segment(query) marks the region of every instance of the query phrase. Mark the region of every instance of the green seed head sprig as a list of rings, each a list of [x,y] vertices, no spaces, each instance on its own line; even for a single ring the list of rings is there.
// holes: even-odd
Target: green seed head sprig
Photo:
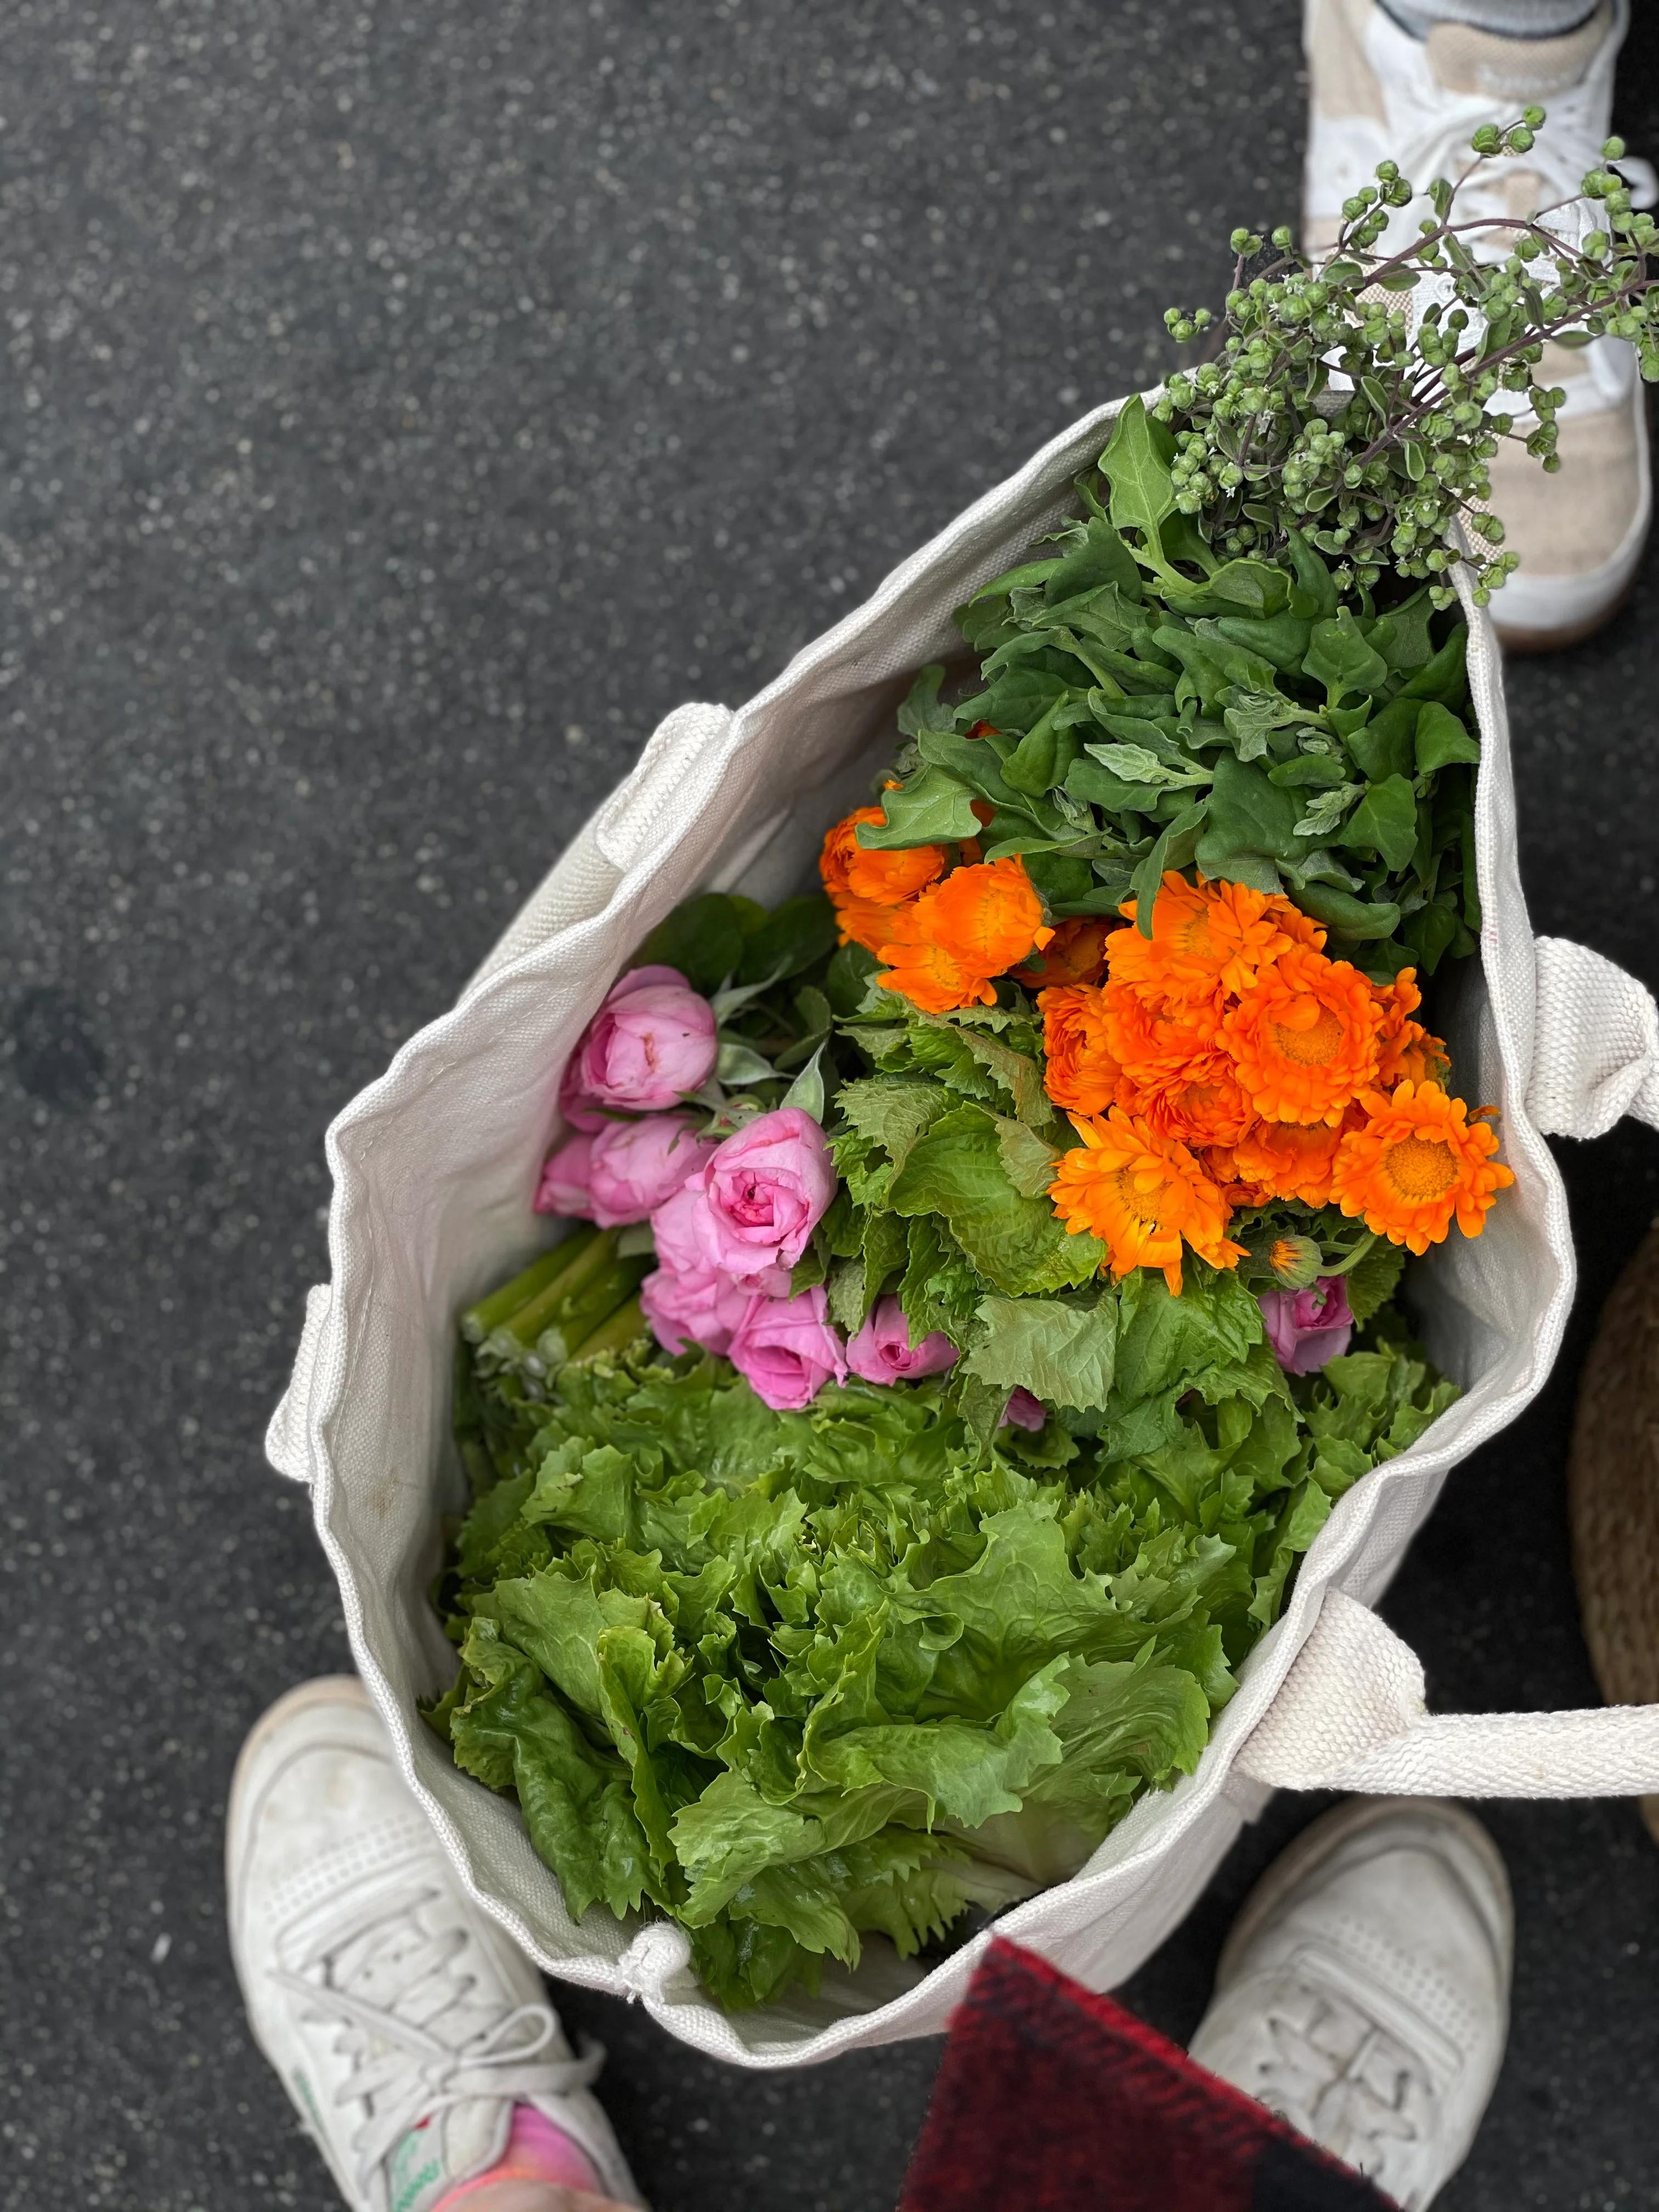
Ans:
[[[1550,472],[1559,469],[1557,418],[1567,393],[1538,380],[1547,342],[1577,347],[1609,335],[1633,343],[1644,380],[1659,382],[1659,228],[1613,168],[1626,148],[1613,137],[1581,185],[1597,223],[1573,242],[1564,203],[1530,219],[1458,217],[1458,194],[1490,162],[1528,153],[1546,116],[1533,106],[1510,126],[1484,125],[1470,139],[1474,159],[1457,181],[1434,180],[1414,237],[1397,244],[1401,214],[1419,196],[1392,161],[1344,204],[1342,228],[1331,255],[1317,264],[1297,251],[1290,229],[1232,233],[1235,272],[1218,326],[1207,309],[1170,309],[1165,327],[1182,344],[1213,331],[1212,357],[1170,376],[1152,410],[1174,432],[1176,504],[1222,555],[1276,554],[1293,526],[1339,562],[1348,588],[1364,592],[1383,570],[1430,581],[1437,605],[1455,599],[1449,573],[1461,557],[1473,568],[1476,603],[1484,604],[1519,562],[1485,504],[1491,495],[1489,465],[1503,441],[1522,444]]]

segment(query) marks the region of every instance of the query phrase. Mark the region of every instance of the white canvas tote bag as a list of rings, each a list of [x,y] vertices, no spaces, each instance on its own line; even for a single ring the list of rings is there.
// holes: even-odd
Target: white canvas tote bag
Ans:
[[[530,1204],[550,1138],[563,1060],[635,945],[677,902],[702,888],[738,888],[769,902],[807,884],[823,830],[863,797],[893,744],[893,709],[917,668],[962,650],[950,614],[981,583],[1016,562],[1068,512],[1073,477],[1098,457],[1115,409],[1091,414],[965,512],[742,710],[688,704],[657,729],[633,773],[582,830],[453,1009],[412,1039],[329,1129],[331,1283],[311,1291],[294,1376],[267,1439],[275,1467],[312,1487],[317,1530],[337,1579],[356,1663],[388,1727],[401,1766],[471,1894],[552,1975],[640,2000],[671,2033],[706,2052],[752,2067],[793,2064],[944,2028],[988,1938],[926,1971],[872,1938],[855,1974],[827,1963],[821,1991],[727,2017],[690,1973],[684,1935],[665,1921],[620,1924],[599,1907],[574,1923],[514,1804],[463,1775],[416,1713],[416,1700],[447,1686],[455,1662],[426,1596],[439,1556],[441,1515],[465,1500],[447,1417],[455,1316],[545,1241]],[[1574,1259],[1563,1189],[1543,1134],[1596,1135],[1628,1111],[1659,1127],[1659,1018],[1644,988],[1592,951],[1532,934],[1516,870],[1513,792],[1499,661],[1489,619],[1472,609],[1468,672],[1483,746],[1476,807],[1483,941],[1441,1009],[1465,1096],[1500,1105],[1503,1155],[1516,1176],[1478,1242],[1454,1236],[1413,1270],[1414,1292],[1431,1355],[1465,1393],[1415,1446],[1344,1495],[1304,1561],[1285,1613],[1252,1655],[1196,1774],[1140,1802],[1075,1878],[1007,1911],[997,1926],[1096,1990],[1121,1983],[1181,1920],[1270,1786],[1547,1797],[1659,1791],[1659,1708],[1443,1718],[1426,1716],[1419,1662],[1370,1610],[1455,1464],[1522,1413],[1549,1374],[1574,1291]]]

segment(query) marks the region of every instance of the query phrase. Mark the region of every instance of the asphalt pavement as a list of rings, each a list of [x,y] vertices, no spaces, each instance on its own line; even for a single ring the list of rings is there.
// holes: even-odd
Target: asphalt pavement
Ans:
[[[281,1690],[347,1660],[336,1599],[301,1495],[263,1467],[260,1441],[324,1255],[325,1123],[458,989],[528,889],[667,709],[688,696],[739,702],[951,514],[1091,403],[1146,381],[1164,358],[1161,309],[1219,294],[1231,226],[1294,217],[1304,94],[1292,0],[810,6],[796,1],[9,0],[0,43],[0,1401],[4,1747],[0,1760],[0,2206],[201,2212],[337,2202],[245,2027],[224,1942],[219,1859],[225,1787],[243,1731]],[[1520,1940],[1510,2051],[1496,2101],[1445,2212],[1659,2207],[1659,1854],[1626,1803],[1491,1807],[1516,1893]],[[1592,1702],[1567,1565],[1562,1471],[1575,1373],[1597,1304],[1659,1204],[1659,1139],[1631,1127],[1565,1153],[1584,1287],[1559,1376],[1531,1418],[1458,1471],[1388,1601],[1447,1711]],[[939,2054],[922,2043],[763,2080],[696,2059],[626,2008],[570,1991],[566,2015],[611,2048],[605,2094],[659,2212],[878,2212],[892,2203]],[[1653,564],[1603,638],[1512,674],[1523,872],[1538,927],[1584,939],[1657,983],[1659,596]],[[1256,1871],[1318,1807],[1281,1797],[1126,1997],[1174,2035],[1196,2022],[1228,1919]],[[1659,50],[1626,61],[1619,119],[1637,149],[1659,148]]]

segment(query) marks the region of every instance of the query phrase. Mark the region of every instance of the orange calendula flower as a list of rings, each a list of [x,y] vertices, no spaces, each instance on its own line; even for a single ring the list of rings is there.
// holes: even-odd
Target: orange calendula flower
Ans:
[[[1000,975],[1051,941],[1054,932],[1043,925],[1042,903],[1020,859],[1015,856],[957,869],[916,902],[905,933],[908,937],[924,936],[944,946],[965,969],[986,979]]]
[[[1114,981],[1102,987],[1099,996],[1108,1046],[1137,1088],[1148,1089],[1180,1076],[1189,1065],[1207,1054],[1212,1046],[1203,1032],[1173,1018],[1169,1011],[1131,985]]]
[[[1237,1164],[1236,1152],[1232,1147],[1213,1146],[1201,1149],[1196,1155],[1204,1171],[1218,1189],[1231,1210],[1261,1206],[1272,1194],[1243,1176]]]
[[[1376,1079],[1382,1014],[1371,985],[1348,963],[1331,960],[1300,945],[1291,945],[1261,976],[1222,1023],[1223,1041],[1234,1059],[1240,1085],[1264,1120],[1337,1126],[1352,1099]]]
[[[883,808],[874,805],[856,810],[832,828],[824,839],[819,862],[821,879],[836,910],[842,943],[855,941],[875,951],[895,933],[894,912],[936,880],[945,865],[945,848],[935,844],[890,852],[866,850],[857,842],[859,828],[884,821]]]
[[[1226,997],[1241,995],[1289,944],[1312,930],[1314,950],[1323,943],[1323,934],[1284,900],[1233,882],[1188,884],[1179,872],[1166,872],[1153,908],[1152,937],[1133,927],[1115,936],[1106,954],[1113,977],[1159,998],[1207,1030],[1218,1020]],[[1131,899],[1121,909],[1133,923],[1138,903]]]
[[[1017,979],[1029,989],[1066,984],[1097,982],[1105,967],[1106,939],[1118,931],[1120,925],[1097,917],[1074,917],[1057,923],[1050,944],[1040,953],[1030,956],[1017,970]]]
[[[1115,1279],[1140,1266],[1161,1267],[1171,1294],[1180,1294],[1183,1246],[1221,1269],[1235,1266],[1244,1251],[1224,1236],[1231,1212],[1224,1198],[1185,1146],[1157,1135],[1117,1108],[1102,1119],[1073,1116],[1083,1146],[1060,1157],[1049,1194],[1070,1234],[1093,1233],[1107,1248]]]
[[[882,946],[893,938],[901,910],[890,906],[845,896],[833,899],[842,943],[855,942],[879,956]]]
[[[893,972],[878,980],[925,1011],[943,1012],[972,1003],[994,1003],[994,980],[1050,940],[1054,933],[1042,923],[1041,902],[1019,860],[1016,857],[956,868],[945,879],[895,911],[892,936],[878,954]]]
[[[996,994],[991,981],[969,970],[944,945],[924,939],[915,941],[887,942],[874,949],[888,970],[877,978],[882,988],[892,990],[925,1012],[941,1013],[974,1004],[994,1005]]]
[[[1066,1110],[1092,1115],[1106,1111],[1114,1103],[1121,1103],[1126,1077],[1108,1044],[1101,992],[1089,985],[1054,985],[1038,994],[1037,1004],[1043,1016],[1043,1042],[1046,1062],[1045,1088],[1051,1101]]]
[[[1426,1080],[1442,1080],[1449,1065],[1449,1057],[1442,1041],[1431,1036],[1421,1024],[1409,1018],[1422,1003],[1416,984],[1414,969],[1401,969],[1392,985],[1377,988],[1376,995],[1382,1012],[1377,1081],[1382,1089],[1390,1090],[1407,1079],[1420,1085]]]
[[[1484,1119],[1469,1119],[1466,1104],[1431,1083],[1419,1085],[1407,1079],[1387,1101],[1375,1095],[1364,1127],[1343,1137],[1331,1182],[1333,1194],[1346,1216],[1362,1218],[1367,1227],[1419,1255],[1444,1238],[1454,1216],[1466,1237],[1480,1235],[1498,1190],[1514,1182],[1512,1172],[1494,1158],[1498,1139]]]
[[[1173,1138],[1189,1146],[1235,1147],[1255,1121],[1254,1110],[1237,1082],[1231,1062],[1223,1053],[1198,1053],[1176,1072],[1154,1079],[1143,1088],[1141,1110],[1149,1127],[1158,1135]]]
[[[1300,1200],[1321,1207],[1330,1200],[1332,1171],[1343,1134],[1341,1126],[1258,1121],[1239,1140],[1233,1152],[1238,1174],[1268,1196]]]

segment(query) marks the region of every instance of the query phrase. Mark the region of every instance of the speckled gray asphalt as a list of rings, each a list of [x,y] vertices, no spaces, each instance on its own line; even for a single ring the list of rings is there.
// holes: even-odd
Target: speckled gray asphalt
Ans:
[[[0,1414],[5,1528],[0,2205],[192,2212],[337,2201],[246,2030],[222,1934],[220,1823],[237,1744],[268,1700],[348,1655],[305,1498],[264,1468],[260,1440],[324,1256],[325,1122],[455,993],[528,888],[667,709],[687,696],[738,702],[952,513],[1092,401],[1144,381],[1162,358],[1162,307],[1218,293],[1228,228],[1295,213],[1303,100],[1293,0],[805,6],[801,0],[510,0],[462,9],[434,0],[9,0],[0,77]],[[1659,2206],[1659,1856],[1628,1804],[1492,1806],[1519,1906],[1515,2020],[1503,2082],[1447,2212]],[[1564,1153],[1583,1259],[1583,1295],[1558,1378],[1527,1423],[1458,1471],[1387,1602],[1447,1710],[1592,1702],[1567,1565],[1562,1471],[1574,1376],[1597,1304],[1656,1208],[1659,1140],[1631,1127]],[[761,2079],[692,2057],[636,2013],[571,1991],[568,2018],[611,2046],[605,2094],[661,2212],[875,2212],[892,2203],[939,2051],[924,2043]],[[1650,927],[1659,848],[1654,564],[1599,641],[1512,674],[1524,870],[1535,917],[1659,981]],[[1126,1997],[1167,2033],[1191,2030],[1230,1917],[1257,1871],[1317,1806],[1282,1796]],[[1627,62],[1620,118],[1635,146],[1659,146],[1659,54]]]

